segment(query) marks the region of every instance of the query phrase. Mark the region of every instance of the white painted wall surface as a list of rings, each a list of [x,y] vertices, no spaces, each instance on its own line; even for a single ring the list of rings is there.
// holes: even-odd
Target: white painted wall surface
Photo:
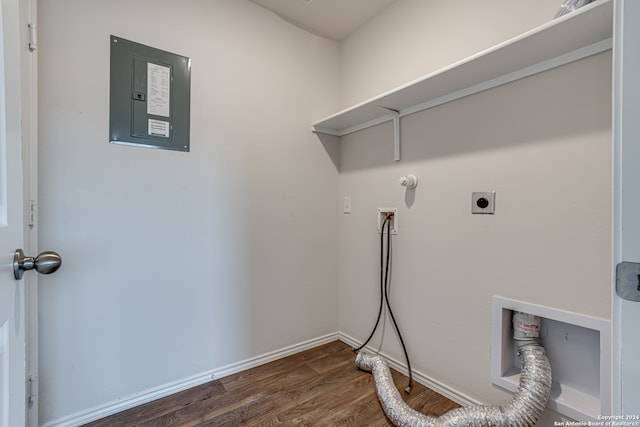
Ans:
[[[607,52],[401,119],[402,161],[393,162],[392,125],[388,123],[341,138],[340,196],[351,196],[352,214],[340,216],[340,322],[342,333],[364,341],[373,325],[377,311],[379,270],[379,236],[375,233],[376,207],[398,207],[399,234],[394,239],[394,258],[391,300],[415,369],[472,401],[504,405],[512,397],[490,383],[491,296],[497,295],[603,318],[610,319],[611,243],[611,53]],[[496,191],[496,215],[471,215],[471,193],[475,191]],[[404,359],[389,322],[382,350],[399,360]],[[414,195],[407,195],[397,182],[400,175],[415,174],[420,181]],[[420,44],[416,42],[406,48],[409,64]],[[539,425],[547,425],[559,415],[547,412]],[[402,69],[404,62],[397,60],[394,68]],[[375,347],[380,341],[379,333],[373,341]]]
[[[384,125],[346,137],[340,147],[340,179],[332,159],[339,156],[308,131],[311,123],[347,105],[376,95],[537,26],[553,16],[561,0],[491,1],[487,2],[399,0],[340,46],[299,30],[251,3],[236,0],[124,1],[40,0],[40,246],[62,252],[65,266],[54,276],[41,278],[40,345],[41,423],[50,421],[148,389],[338,330],[365,339],[375,317],[378,264],[375,208],[398,206],[400,233],[395,239],[392,300],[416,368],[475,400],[502,403],[509,395],[489,385],[490,303],[493,293],[609,319],[610,252],[610,95],[610,55],[605,54],[403,119],[402,162],[392,163],[391,126]],[[193,58],[190,154],[108,145],[108,81],[110,33]],[[497,190],[495,217],[470,215],[470,192]],[[415,198],[406,198],[397,178],[411,172],[421,178]],[[343,195],[352,195],[353,214],[336,216]],[[384,349],[400,359],[399,347],[388,332]],[[550,208],[531,203],[531,198],[548,200]]]
[[[392,300],[415,369],[471,401],[502,404],[512,396],[491,385],[489,370],[490,363],[491,295],[499,295],[607,319],[611,319],[611,53],[603,54],[402,119],[401,134],[401,162],[393,162],[392,127],[390,123],[343,137],[340,149],[340,197],[351,195],[353,213],[340,218],[340,325],[343,333],[364,341],[374,323],[377,306],[379,273],[378,236],[375,232],[376,207],[399,207],[399,235],[395,237]],[[341,46],[342,107],[368,99],[550,21],[562,2],[558,0],[512,2],[505,0],[478,2],[470,0],[439,1],[399,0],[347,39]],[[470,215],[471,192],[496,190],[496,214],[492,216]],[[402,361],[402,353],[389,323],[382,349]],[[420,181],[414,195],[407,196],[398,183],[399,176],[415,173]],[[548,425],[560,416],[547,410],[539,424]],[[373,342],[380,343],[379,333]]]
[[[547,22],[554,16],[563,0],[445,0],[398,0],[341,43],[341,92],[342,106],[347,107],[385,92],[477,53]]]
[[[252,3],[238,0],[126,1],[43,0],[39,2],[40,118],[40,246],[59,250],[65,262],[58,274],[40,280],[40,422],[44,423],[139,392],[338,330],[337,283],[337,168],[309,129],[311,121],[332,111],[338,103],[338,45],[297,29]],[[109,38],[111,34],[192,58],[191,117],[191,153],[184,153],[109,145]]]

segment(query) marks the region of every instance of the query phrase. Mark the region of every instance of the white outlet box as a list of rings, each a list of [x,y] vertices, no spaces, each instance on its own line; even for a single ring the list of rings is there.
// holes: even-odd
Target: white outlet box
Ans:
[[[398,219],[397,214],[398,212],[397,208],[377,208],[377,231],[379,234],[382,233],[382,227],[387,216],[392,215],[392,217],[390,220],[390,229],[392,235],[398,235]]]

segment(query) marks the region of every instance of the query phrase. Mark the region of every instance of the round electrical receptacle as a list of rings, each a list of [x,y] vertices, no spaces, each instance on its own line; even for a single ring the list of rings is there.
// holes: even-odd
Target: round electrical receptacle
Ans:
[[[484,209],[488,207],[489,206],[489,202],[486,198],[482,197],[477,200],[476,205],[480,208]]]

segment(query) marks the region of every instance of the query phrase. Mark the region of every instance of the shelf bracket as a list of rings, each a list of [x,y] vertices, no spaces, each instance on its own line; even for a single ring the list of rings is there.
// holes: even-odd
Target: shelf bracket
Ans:
[[[394,131],[394,160],[399,162],[400,158],[400,112],[396,110],[382,106],[380,106],[391,113],[393,121]]]

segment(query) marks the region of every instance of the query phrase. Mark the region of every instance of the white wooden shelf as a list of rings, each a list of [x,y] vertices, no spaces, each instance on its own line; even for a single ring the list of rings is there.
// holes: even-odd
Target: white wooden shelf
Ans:
[[[598,0],[578,10],[470,57],[383,94],[332,115],[313,124],[312,132],[342,136],[388,121],[396,120],[396,127],[399,118],[420,111],[547,70],[611,49],[612,45],[613,0]],[[398,143],[396,139],[396,153]]]

